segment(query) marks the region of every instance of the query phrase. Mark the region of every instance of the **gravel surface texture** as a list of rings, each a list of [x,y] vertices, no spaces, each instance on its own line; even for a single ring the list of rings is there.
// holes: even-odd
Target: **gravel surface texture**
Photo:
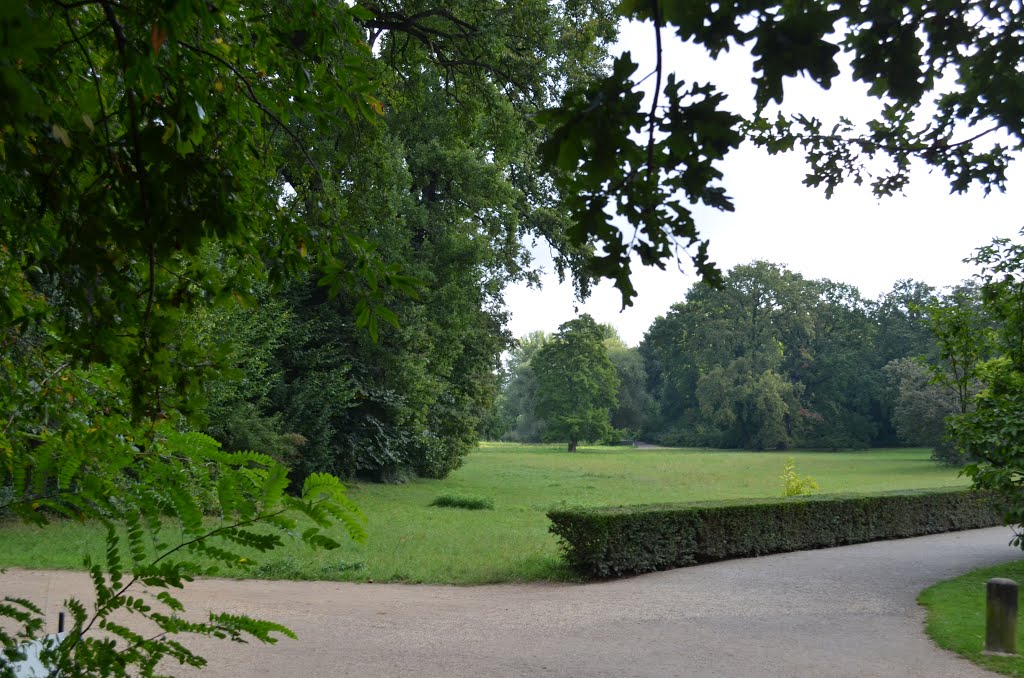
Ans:
[[[870,677],[968,677],[993,675],[933,645],[923,632],[924,611],[914,601],[924,587],[978,567],[1021,558],[1022,552],[1008,546],[1009,528],[994,528],[717,563],[595,584],[533,584],[466,587],[314,582],[203,580],[188,587],[183,597],[192,614],[206,609],[247,614],[284,623],[300,635],[297,641],[286,639],[274,646],[244,645],[201,639],[187,643],[211,661],[203,676],[416,677],[578,676],[583,677]],[[25,596],[44,603],[54,623],[62,600],[69,595],[85,596],[90,588],[83,573],[11,570],[0,575],[0,595]],[[164,667],[173,675],[200,675],[179,666]]]

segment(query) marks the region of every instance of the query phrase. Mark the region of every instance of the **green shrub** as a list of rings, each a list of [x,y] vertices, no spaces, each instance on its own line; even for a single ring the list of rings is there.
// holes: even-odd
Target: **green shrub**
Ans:
[[[967,464],[976,460],[962,450],[952,441],[947,439],[943,439],[934,446],[931,458],[936,461],[947,466],[962,468]]]
[[[791,456],[786,458],[784,466],[783,473],[780,477],[783,483],[783,487],[782,496],[787,497],[810,495],[814,494],[818,491],[819,486],[816,480],[810,476],[805,476],[801,477],[796,470],[796,463],[794,457]]]
[[[968,490],[923,490],[864,495],[835,495],[623,507],[558,509],[547,513],[569,566],[590,579],[629,575],[721,560],[992,526],[1003,524],[993,496]]]
[[[490,498],[462,495],[444,494],[435,498],[429,506],[458,508],[474,510],[494,509],[494,500]]]

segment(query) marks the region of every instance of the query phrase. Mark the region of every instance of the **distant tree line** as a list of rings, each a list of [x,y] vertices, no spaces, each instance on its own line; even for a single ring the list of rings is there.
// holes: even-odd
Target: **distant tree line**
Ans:
[[[615,367],[603,384],[615,397],[604,401],[602,424],[587,427],[587,440],[604,441],[639,438],[670,445],[757,449],[816,448],[833,449],[899,445],[932,446],[937,456],[958,463],[961,457],[945,442],[945,418],[966,409],[978,387],[968,364],[983,356],[964,357],[981,322],[976,311],[980,302],[978,288],[968,283],[943,293],[924,283],[903,279],[878,300],[866,300],[854,286],[827,280],[811,280],[772,263],[757,261],[729,270],[719,288],[699,281],[667,314],[655,320],[638,348],[629,348],[606,326],[598,342],[600,358]],[[551,404],[552,390],[569,399],[569,382],[551,385],[550,347],[593,321],[587,316],[563,325],[555,336],[537,332],[517,342],[506,364],[501,395],[485,433],[516,441],[568,440]],[[576,401],[585,399],[586,378],[575,384]],[[581,353],[574,362],[580,374],[588,369]],[[959,328],[962,337],[955,351],[948,349]]]

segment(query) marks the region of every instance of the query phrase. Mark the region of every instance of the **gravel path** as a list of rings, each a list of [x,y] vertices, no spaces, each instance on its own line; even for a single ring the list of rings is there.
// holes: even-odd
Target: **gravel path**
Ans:
[[[300,635],[299,641],[283,640],[276,646],[247,646],[204,640],[189,644],[212,661],[204,676],[413,677],[569,676],[589,677],[742,676],[814,677],[965,677],[992,675],[933,645],[923,632],[923,611],[914,600],[923,587],[974,568],[1020,558],[1022,552],[1008,547],[1009,528],[979,530],[718,563],[589,585],[536,584],[465,587],[330,583],[206,580],[190,586],[185,597],[190,608],[240,612],[284,623]],[[62,597],[87,592],[88,583],[81,573],[12,571],[0,575],[0,593],[44,600],[54,619]]]

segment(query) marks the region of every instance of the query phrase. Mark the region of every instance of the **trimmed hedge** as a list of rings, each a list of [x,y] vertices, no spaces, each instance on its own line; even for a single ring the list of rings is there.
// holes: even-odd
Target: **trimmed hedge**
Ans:
[[[558,536],[566,559],[572,569],[589,578],[624,576],[714,561],[985,527],[1004,524],[994,496],[971,490],[920,490],[861,495],[836,495],[619,507],[558,509],[547,513],[552,523],[550,531]]]

